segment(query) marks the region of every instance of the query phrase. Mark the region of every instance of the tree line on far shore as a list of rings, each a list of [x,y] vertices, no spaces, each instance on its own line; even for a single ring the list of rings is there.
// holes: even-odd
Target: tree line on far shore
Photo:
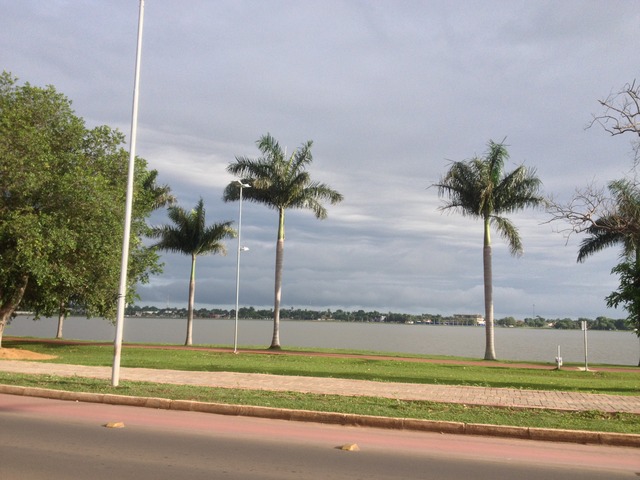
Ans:
[[[340,309],[315,310],[295,308],[281,309],[281,316],[283,320],[355,322],[368,323],[420,324],[435,325],[458,325],[467,326],[476,324],[471,316],[450,316],[430,313],[414,314],[358,310],[354,311],[347,311]],[[539,316],[532,318],[516,319],[512,315],[495,320],[496,325],[502,327],[552,328],[559,329],[581,329],[581,321],[588,321],[588,330],[630,331],[634,327],[625,319],[614,319],[603,316],[599,316],[594,319],[586,318],[580,318],[576,320],[568,318],[546,318]],[[188,310],[184,308],[129,305],[126,310],[126,315],[130,317],[148,317],[187,318]],[[235,318],[235,309],[223,309],[219,308],[211,309],[201,308],[194,310],[194,317],[201,319],[230,319]],[[241,307],[238,311],[238,319],[271,320],[273,317],[273,309],[257,309],[253,307]],[[77,314],[84,314],[78,310]]]

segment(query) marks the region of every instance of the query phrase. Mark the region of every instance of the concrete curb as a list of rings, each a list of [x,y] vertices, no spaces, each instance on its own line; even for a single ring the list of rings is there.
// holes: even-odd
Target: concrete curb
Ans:
[[[239,405],[211,403],[150,397],[135,397],[111,394],[99,394],[7,385],[0,385],[0,393],[72,401],[76,401],[172,410],[189,411],[227,415],[245,416],[294,421],[322,423],[366,427],[483,436],[489,436],[544,441],[621,446],[640,448],[640,435],[571,430],[474,424],[458,422],[437,421],[360,415]]]

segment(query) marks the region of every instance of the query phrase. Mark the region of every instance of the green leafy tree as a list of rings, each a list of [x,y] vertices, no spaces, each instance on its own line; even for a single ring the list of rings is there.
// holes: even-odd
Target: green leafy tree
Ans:
[[[640,267],[636,261],[623,261],[612,269],[612,273],[618,274],[619,280],[619,288],[606,297],[607,306],[613,308],[622,307],[627,310],[627,322],[631,325],[640,341]],[[609,329],[614,329],[615,325],[612,320]],[[640,360],[638,365],[640,367]]]
[[[466,161],[453,162],[449,170],[436,185],[440,196],[449,199],[439,209],[457,211],[463,215],[483,220],[483,239],[484,295],[485,306],[486,338],[485,360],[496,360],[494,335],[492,261],[491,226],[506,240],[513,255],[521,255],[523,251],[521,240],[515,225],[503,215],[529,207],[536,207],[543,203],[543,198],[538,194],[541,183],[534,170],[520,166],[508,173],[504,172],[504,164],[508,157],[508,153],[504,144],[490,141],[486,155]]]
[[[82,119],[73,112],[70,101],[51,86],[40,88],[25,84],[20,86],[11,74],[4,72],[0,77],[0,252],[0,341],[5,326],[19,305],[34,311],[36,315],[53,315],[70,304],[81,305],[88,315],[109,317],[115,313],[115,301],[118,283],[124,212],[124,187],[126,183],[127,155],[121,145],[125,142],[122,133],[105,126],[87,130]],[[145,275],[160,268],[152,255],[136,264],[137,279],[144,279]],[[138,159],[141,179],[149,175],[144,160]],[[142,223],[149,211],[140,207],[136,213]],[[128,295],[133,297],[135,284],[131,283]]]
[[[517,321],[514,317],[510,316],[509,317],[505,317],[496,321],[495,323],[502,326],[512,327],[516,326],[518,322]]]
[[[282,287],[283,258],[285,235],[285,210],[290,209],[310,209],[319,220],[327,217],[327,211],[322,202],[327,201],[335,205],[344,199],[342,195],[325,184],[312,181],[307,168],[312,162],[312,141],[307,141],[288,157],[279,144],[270,134],[265,134],[256,143],[262,155],[256,159],[244,157],[236,157],[236,161],[227,167],[228,172],[240,178],[243,183],[248,183],[252,187],[243,190],[244,197],[249,201],[263,204],[278,212],[278,221],[275,268],[274,309],[273,316],[274,324],[273,335],[270,348],[280,350],[280,310]],[[223,197],[225,201],[234,201],[239,199],[239,187],[237,182],[231,182],[226,188]]]
[[[558,319],[554,324],[554,328],[557,329],[567,329],[571,330],[580,329],[580,323],[571,319],[567,318],[563,319]]]
[[[226,249],[222,241],[227,238],[233,238],[237,234],[231,226],[232,222],[217,223],[209,226],[206,225],[206,219],[204,203],[201,197],[193,210],[188,211],[176,205],[168,208],[168,215],[173,224],[153,228],[149,233],[149,237],[161,239],[152,248],[179,253],[191,256],[191,266],[189,286],[186,345],[192,345],[192,338],[195,290],[195,270],[197,256],[209,254],[226,254]]]
[[[616,325],[615,320],[603,316],[599,316],[592,322],[589,328],[592,330],[618,330]]]
[[[132,232],[130,243],[127,282],[128,280],[127,301],[131,302],[138,298],[135,287],[140,284],[147,284],[151,276],[161,274],[163,270],[163,265],[156,250],[145,245],[142,239],[147,236],[150,228],[146,222],[147,217],[151,212],[166,206],[166,200],[144,198],[150,195],[156,195],[163,191],[171,191],[167,185],[162,186],[136,183],[134,188],[142,193],[133,205],[132,220]],[[58,313],[58,325],[56,338],[62,338],[63,323],[71,308],[87,310],[87,303],[77,299],[76,290],[69,290],[68,295],[62,293],[61,297],[60,306]],[[91,309],[93,316],[102,316],[113,321],[115,314],[115,307],[113,294],[109,294],[101,300],[101,309]],[[158,174],[156,170],[147,171],[144,162],[140,159],[136,159],[136,182],[139,178],[154,177]],[[166,198],[170,199],[174,197],[170,194],[165,194]],[[99,280],[94,277],[94,282]],[[145,201],[151,201],[150,205]],[[109,288],[110,293],[113,288]],[[172,204],[174,200],[170,200]]]
[[[149,215],[154,211],[174,203],[175,199],[168,185],[157,184],[158,171],[154,170],[147,170],[146,162],[140,158],[136,158],[134,185],[135,200],[133,205],[128,273],[127,301],[133,301],[135,297],[135,285],[148,283],[150,275],[162,273],[162,269],[157,252],[143,243],[143,239],[150,231],[147,221]],[[122,239],[112,238],[110,248],[105,250],[104,238],[100,236],[87,238],[83,249],[75,252],[66,260],[76,267],[83,267],[81,260],[85,257],[95,256],[98,248],[110,253],[110,261],[103,263],[110,265],[109,274],[97,270],[95,266],[89,265],[85,272],[90,275],[90,281],[74,285],[63,284],[59,286],[58,303],[59,301],[57,339],[62,337],[64,319],[71,308],[81,308],[93,315],[114,319],[115,313],[115,306],[113,286],[119,279],[119,259]],[[102,126],[88,132],[84,142],[84,150],[93,165],[100,165],[100,170],[107,172],[111,179],[112,194],[120,199],[112,205],[113,209],[110,218],[114,218],[117,224],[116,231],[122,231],[125,179],[126,171],[120,167],[128,164],[128,152],[121,147],[126,140],[121,132]],[[95,295],[88,299],[79,295],[86,285],[103,285],[102,289],[94,289]],[[104,216],[84,220],[86,222],[104,222]],[[52,304],[43,314],[50,316],[55,313]]]

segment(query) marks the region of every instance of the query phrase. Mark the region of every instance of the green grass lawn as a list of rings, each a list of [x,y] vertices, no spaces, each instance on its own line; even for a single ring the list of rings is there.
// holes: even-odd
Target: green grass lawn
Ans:
[[[622,372],[607,372],[597,371],[597,366],[592,366],[594,371],[546,370],[492,366],[491,362],[481,366],[476,366],[396,360],[377,360],[366,358],[353,358],[255,353],[244,352],[237,355],[226,352],[153,348],[139,348],[124,346],[120,365],[124,367],[136,367],[199,371],[219,371],[359,379],[388,382],[398,382],[550,390],[573,391],[592,393],[628,395],[640,395],[640,369],[631,367]],[[26,343],[22,341],[5,341],[3,345],[9,348],[21,348],[58,357],[51,362],[97,366],[111,366],[113,361],[113,346],[77,345],[67,345],[56,343]]]
[[[492,364],[476,366],[382,359],[331,357],[306,354],[289,355],[242,352],[239,356],[228,352],[155,348],[141,348],[125,346],[122,352],[121,366],[201,371],[226,371],[361,379],[373,381],[483,386],[626,395],[640,395],[640,371],[632,366],[622,372],[598,372],[596,365],[591,372],[503,367]],[[497,408],[364,397],[347,397],[286,392],[271,392],[158,384],[139,382],[122,382],[115,392],[105,381],[77,377],[69,378],[40,375],[9,374],[0,372],[0,383],[56,389],[141,396],[334,412],[489,424],[602,431],[640,434],[640,415],[593,412],[562,412],[534,409]],[[10,340],[3,343],[3,347],[24,349],[58,357],[50,362],[85,365],[112,366],[113,346],[65,345],[58,343],[34,343]]]

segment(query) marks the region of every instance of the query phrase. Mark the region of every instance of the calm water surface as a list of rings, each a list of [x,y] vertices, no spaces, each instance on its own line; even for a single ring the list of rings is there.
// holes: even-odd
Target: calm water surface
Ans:
[[[283,346],[354,349],[374,351],[457,356],[480,358],[484,357],[484,327],[470,327],[380,324],[369,324],[337,322],[281,321],[281,342]],[[498,358],[506,360],[554,362],[559,344],[564,362],[585,362],[583,331],[576,330],[535,329],[519,328],[495,328],[496,351]],[[627,365],[637,365],[640,351],[638,338],[631,332],[588,331],[588,363]],[[186,332],[186,320],[159,318],[125,318],[123,338],[125,342],[184,343]],[[64,338],[113,342],[116,328],[104,319],[88,319],[81,317],[69,317],[64,324]],[[195,344],[234,345],[234,320],[195,319],[193,338]],[[58,319],[50,318],[33,321],[31,317],[19,316],[4,330],[7,336],[55,337]],[[239,320],[238,346],[270,345],[273,323],[268,320]]]

